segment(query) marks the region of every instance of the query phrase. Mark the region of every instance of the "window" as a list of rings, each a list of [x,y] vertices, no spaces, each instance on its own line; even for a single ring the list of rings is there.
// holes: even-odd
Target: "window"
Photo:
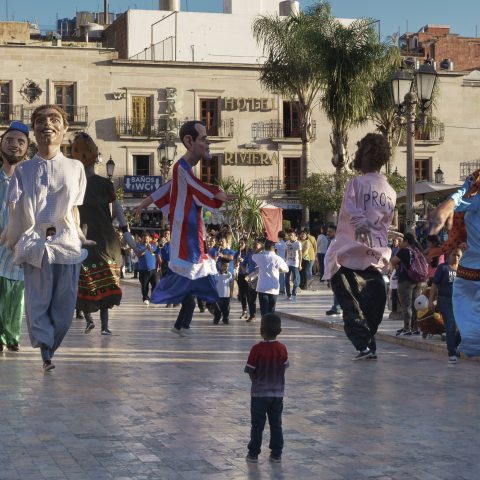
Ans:
[[[133,155],[133,159],[134,175],[142,176],[143,175],[147,176],[150,175],[150,155]]]
[[[428,157],[427,159],[415,159],[415,176],[416,182],[423,181],[430,181],[432,177],[431,172],[431,161]]]
[[[10,82],[0,82],[0,124],[8,124],[10,120]]]
[[[56,83],[54,85],[55,103],[63,108],[67,114],[67,118],[69,122],[74,122],[75,116],[75,83],[64,83],[60,84]]]
[[[298,102],[283,101],[283,113],[284,137],[290,137],[297,138],[301,137],[299,117],[299,111]]]
[[[132,96],[132,134],[137,135],[150,135],[151,127],[152,127],[151,116],[152,109],[151,106],[151,98],[146,96]]]
[[[212,184],[218,184],[219,176],[219,156],[212,156],[212,160],[203,160],[202,158],[201,165],[201,181],[205,183]]]
[[[285,187],[287,191],[294,191],[298,190],[300,183],[300,160],[302,159],[298,158],[284,158],[284,181]]]
[[[206,129],[207,135],[212,136],[219,136],[219,98],[213,99],[200,99],[200,121],[205,125]]]

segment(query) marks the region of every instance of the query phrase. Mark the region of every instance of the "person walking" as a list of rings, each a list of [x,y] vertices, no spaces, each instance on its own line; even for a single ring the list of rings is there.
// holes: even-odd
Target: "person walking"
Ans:
[[[320,226],[320,232],[317,238],[317,257],[319,273],[320,283],[322,283],[326,280],[323,280],[324,272],[324,260],[325,256],[328,246],[329,242],[327,237],[325,234],[325,226]]]
[[[286,273],[289,269],[284,259],[275,253],[275,242],[266,239],[264,252],[254,254],[252,257],[258,268],[258,277],[256,290],[257,292],[260,306],[261,316],[265,315],[269,313],[274,313],[277,299],[279,293],[280,283],[279,279],[280,273]]]
[[[75,309],[80,267],[88,254],[81,246],[87,243],[79,224],[78,206],[82,204],[86,187],[86,178],[83,166],[78,160],[66,158],[61,152],[61,146],[68,127],[67,115],[63,109],[56,105],[41,105],[32,112],[31,122],[39,151],[33,158],[18,165],[10,182],[8,197],[10,211],[5,245],[15,249],[14,262],[24,268],[26,320],[32,346],[40,349],[45,372],[54,369],[52,358],[70,328]],[[47,230],[53,228],[55,233],[47,238]]]
[[[158,277],[157,279],[158,269],[158,258],[160,254],[160,250],[156,244],[151,241],[150,235],[145,231],[142,235],[141,243],[137,244],[137,248],[139,279],[141,286],[142,300],[145,305],[149,305],[150,301],[149,289],[152,293],[157,285]]]
[[[336,296],[334,291],[332,289],[333,297],[333,302],[332,306],[329,310],[325,312],[327,316],[341,315],[341,307]],[[327,240],[328,238],[327,253],[329,247],[334,244],[336,235],[336,230],[338,228],[334,225],[330,225],[327,229]],[[330,289],[331,287],[330,280],[327,280],[327,284]]]
[[[295,230],[291,229],[288,233],[288,240],[286,243],[286,263],[290,270],[286,273],[285,282],[287,296],[287,300],[295,302],[296,300],[296,295],[300,280],[299,272],[301,268],[302,247],[297,238],[297,234]],[[293,290],[291,287],[290,282],[290,278],[292,278]]]
[[[216,276],[216,285],[219,298],[214,307],[214,315],[213,324],[219,324],[221,318],[223,324],[229,324],[230,304],[230,286],[233,275],[229,270],[229,260],[225,260],[221,262],[220,271]]]
[[[253,247],[247,251],[247,255],[242,263],[243,268],[247,276],[253,273],[257,269],[257,265],[253,259],[254,255],[259,253],[264,249],[264,244],[262,240],[257,238],[254,242]],[[257,295],[256,284],[255,286],[248,284],[247,297],[247,301],[249,313],[249,317],[247,318],[246,322],[251,322],[256,320],[256,316],[257,304],[256,306]]]
[[[240,238],[238,250],[235,255],[235,262],[237,274],[238,298],[241,304],[242,308],[242,313],[240,319],[247,318],[247,308],[248,288],[248,284],[246,280],[246,271],[243,265],[243,261],[246,257],[248,251],[246,238]]]
[[[377,359],[375,335],[382,320],[387,298],[385,282],[383,276],[387,272],[391,251],[387,244],[388,232],[393,219],[396,200],[396,193],[380,170],[390,160],[391,150],[387,140],[383,135],[370,133],[360,140],[353,164],[354,169],[360,173],[347,183],[338,219],[338,227],[335,241],[330,245],[325,258],[325,276],[330,279],[333,291],[342,308],[345,333],[357,351],[354,360]]]
[[[275,245],[275,251],[285,262],[286,258],[286,242],[285,240],[286,236],[285,232],[282,230],[278,232],[278,241]],[[279,281],[280,285],[279,294],[284,295],[285,293],[285,279],[286,273],[280,271]]]
[[[397,330],[397,336],[419,335],[420,332],[417,326],[417,313],[414,304],[415,299],[420,295],[425,284],[421,282],[417,282],[409,276],[408,271],[413,262],[415,253],[414,250],[417,249],[418,254],[421,254],[421,247],[412,233],[406,233],[400,243],[398,252],[390,261],[392,267],[397,269],[397,276],[398,280],[397,291],[402,311],[404,325],[401,329]]]
[[[307,275],[310,262],[310,249],[311,245],[307,237],[307,233],[304,231],[300,232],[300,236],[299,240],[301,244],[302,249],[301,254],[301,267],[299,272],[300,278],[299,288],[302,290],[307,290],[307,284],[308,280]]]
[[[19,350],[19,344],[24,303],[24,281],[23,271],[19,266],[15,265],[13,251],[0,244],[0,351],[3,351],[5,345],[9,351],[15,352]],[[0,139],[0,157],[1,161],[0,174],[0,237],[6,229],[9,219],[9,210],[7,204],[7,194],[11,178],[17,165],[24,160],[27,154],[29,143],[29,128],[21,122],[13,121]]]
[[[453,286],[462,252],[460,248],[455,248],[450,254],[447,262],[438,266],[435,273],[429,295],[429,311],[435,311],[434,301],[437,301],[437,307],[442,316],[445,326],[448,358],[450,364],[456,364],[459,353],[457,350],[461,341],[461,337],[456,325],[452,302]]]

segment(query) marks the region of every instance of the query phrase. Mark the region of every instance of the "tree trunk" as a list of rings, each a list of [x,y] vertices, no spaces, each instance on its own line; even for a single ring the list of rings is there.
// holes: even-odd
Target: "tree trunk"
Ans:
[[[301,184],[307,179],[310,165],[311,154],[310,141],[309,137],[308,132],[302,132],[302,146],[301,171]],[[302,220],[301,224],[302,228],[310,229],[310,214],[308,206],[302,206]]]

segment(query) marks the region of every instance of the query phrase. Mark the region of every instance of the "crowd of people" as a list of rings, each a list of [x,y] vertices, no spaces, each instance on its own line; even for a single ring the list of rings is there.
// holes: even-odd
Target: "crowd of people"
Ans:
[[[72,144],[72,159],[64,156],[60,149],[69,124],[65,112],[57,105],[42,105],[34,110],[31,121],[39,152],[30,160],[25,160],[31,135],[27,125],[13,121],[1,138],[0,209],[0,350],[18,351],[23,309],[32,346],[40,349],[44,371],[54,370],[53,357],[69,329],[75,312],[86,319],[85,334],[96,328],[92,314],[100,313],[101,335],[110,335],[109,310],[122,304],[121,279],[128,270],[140,281],[141,302],[181,307],[171,332],[181,337],[190,336],[192,319],[196,304],[201,312],[210,311],[213,324],[230,324],[231,300],[237,297],[242,309],[240,318],[253,324],[259,312],[262,342],[252,348],[245,369],[252,379],[252,427],[247,462],[257,462],[265,420],[268,415],[271,433],[271,461],[281,461],[283,445],[281,422],[285,370],[288,366],[288,350],[276,339],[281,331],[281,319],[275,312],[278,295],[285,295],[286,301],[295,302],[300,291],[310,290],[315,273],[332,291],[333,303],[326,315],[342,314],[346,334],[357,352],[354,360],[377,360],[375,336],[390,298],[391,318],[403,318],[403,327],[396,333],[403,336],[420,334],[414,302],[421,293],[428,293],[428,308],[443,315],[450,364],[457,361],[459,345],[467,355],[480,355],[480,334],[477,326],[479,269],[476,256],[480,246],[477,212],[480,187],[479,175],[470,177],[462,188],[432,214],[432,230],[422,246],[413,233],[399,234],[392,225],[397,195],[380,171],[390,159],[390,146],[383,135],[367,134],[359,143],[352,167],[359,173],[348,182],[336,225],[321,225],[314,236],[308,229],[280,231],[275,239],[231,231],[228,225],[206,232],[201,209],[216,210],[230,197],[218,187],[200,182],[191,170],[199,161],[211,159],[205,125],[196,121],[186,122],[179,131],[186,152],[173,168],[172,179],[146,198],[133,211],[137,216],[153,202],[168,217],[170,227],[154,233],[131,234],[112,183],[94,172],[99,149],[86,133],[76,134]],[[455,209],[462,212],[467,238],[455,244],[441,242],[437,232],[450,221]],[[120,228],[112,227],[115,217]]]

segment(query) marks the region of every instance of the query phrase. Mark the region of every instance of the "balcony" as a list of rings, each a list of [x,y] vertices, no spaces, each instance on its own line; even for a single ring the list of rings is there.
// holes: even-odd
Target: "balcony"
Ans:
[[[72,105],[70,106],[58,105],[66,111],[69,126],[75,129],[75,127],[84,127],[88,125],[88,106],[80,106]],[[22,121],[26,124],[30,125],[31,121],[31,116],[36,107],[30,107],[22,106]]]
[[[268,139],[275,142],[292,143],[301,143],[301,132],[297,122],[292,123],[288,121],[282,123],[275,120],[271,120],[267,122],[257,122],[252,124],[252,138],[256,140],[264,139]],[[316,121],[312,121],[311,128],[312,139],[316,139]]]
[[[467,162],[461,162],[460,165],[460,179],[461,181],[465,181],[465,179],[475,171],[480,169],[480,158],[479,160]]]
[[[444,123],[436,122],[438,123],[429,124],[423,127],[415,129],[415,144],[419,146],[425,146],[440,145],[444,142],[445,138],[445,128]],[[402,131],[402,135],[399,144],[401,146],[406,146],[406,131]]]
[[[148,139],[164,139],[167,131],[167,117],[156,118],[152,120],[148,120],[131,117],[116,117],[116,130],[119,138]]]
[[[0,103],[0,126],[8,126],[12,121],[16,120],[20,120],[23,118],[22,109],[22,105],[8,104]]]
[[[210,142],[217,142],[228,141],[232,139],[234,135],[234,119],[223,119],[216,125],[211,126],[207,129],[207,133]],[[178,123],[178,131],[180,131],[181,126],[185,123],[191,119],[186,118]]]
[[[296,196],[298,191],[299,183],[296,179],[287,179],[287,181],[278,177],[268,177],[266,178],[254,179],[251,183],[251,193],[256,196],[261,197],[281,198],[284,197]]]

